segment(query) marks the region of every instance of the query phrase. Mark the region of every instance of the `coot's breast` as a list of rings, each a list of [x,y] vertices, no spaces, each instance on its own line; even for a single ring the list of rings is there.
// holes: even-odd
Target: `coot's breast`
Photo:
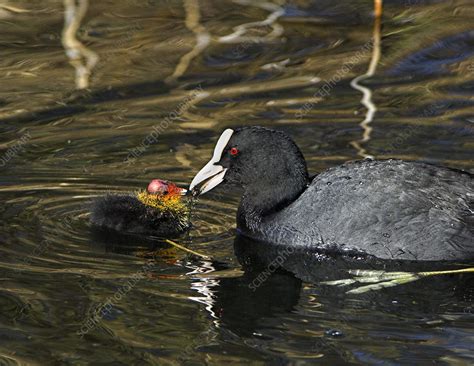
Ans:
[[[365,161],[350,163],[330,169],[315,177],[306,191],[292,204],[278,213],[265,219],[257,235],[262,239],[280,244],[319,246],[322,250],[353,253],[363,253],[385,259],[418,260],[465,260],[474,258],[474,219],[473,215],[474,187],[472,174],[425,164],[390,160],[386,161]]]

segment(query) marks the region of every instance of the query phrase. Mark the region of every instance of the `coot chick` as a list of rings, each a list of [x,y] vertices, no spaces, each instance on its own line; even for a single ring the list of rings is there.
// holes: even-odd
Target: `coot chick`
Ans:
[[[182,233],[189,227],[188,214],[188,207],[183,201],[182,197],[186,192],[186,190],[178,187],[173,183],[162,180],[154,179],[148,186],[147,191],[143,191],[129,194],[108,194],[95,200],[92,206],[92,210],[90,221],[93,226],[102,230],[111,230],[117,232],[161,236],[170,236]]]
[[[346,163],[329,169],[312,178],[308,174],[304,157],[294,142],[284,133],[261,127],[247,127],[234,130],[228,129],[223,132],[218,141],[211,159],[194,178],[189,189],[203,194],[221,183],[238,185],[244,189],[237,215],[238,232],[245,236],[275,244],[315,249],[322,253],[333,255],[343,254],[357,258],[370,256],[383,259],[426,261],[469,260],[474,258],[474,181],[471,173],[419,162],[407,162],[399,160],[366,160]]]

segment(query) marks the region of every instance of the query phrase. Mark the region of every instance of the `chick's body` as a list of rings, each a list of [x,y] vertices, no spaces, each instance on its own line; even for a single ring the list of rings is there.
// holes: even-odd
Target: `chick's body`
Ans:
[[[188,214],[189,210],[181,195],[181,189],[177,187],[173,184],[167,183],[167,189],[156,193],[150,193],[146,190],[131,194],[108,194],[95,200],[93,204],[91,217],[90,220],[93,226],[102,229],[120,232],[162,236],[176,235],[185,231],[189,226]]]

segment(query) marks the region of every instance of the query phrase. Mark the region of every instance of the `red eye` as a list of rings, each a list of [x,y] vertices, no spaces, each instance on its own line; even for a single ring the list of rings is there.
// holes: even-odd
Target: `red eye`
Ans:
[[[239,151],[237,148],[233,147],[230,149],[230,153],[233,157],[234,156],[238,155]]]

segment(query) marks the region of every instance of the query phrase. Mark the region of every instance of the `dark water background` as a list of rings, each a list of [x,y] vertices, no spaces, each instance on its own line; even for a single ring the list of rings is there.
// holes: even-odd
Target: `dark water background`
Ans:
[[[317,258],[288,259],[294,274],[269,271],[261,282],[257,264],[242,272],[239,260],[246,262],[245,243],[234,243],[234,215],[239,198],[236,192],[216,190],[199,201],[191,235],[178,240],[192,249],[213,256],[213,260],[200,260],[155,241],[135,238],[104,243],[90,234],[87,203],[107,191],[127,191],[143,188],[152,178],[164,178],[186,185],[209,157],[217,137],[224,128],[249,125],[272,126],[290,133],[304,152],[311,173],[366,155],[422,160],[473,171],[474,123],[474,3],[470,1],[386,1],[382,15],[380,56],[373,76],[359,83],[370,89],[376,110],[369,135],[364,139],[360,124],[366,116],[361,91],[350,85],[353,79],[366,73],[373,56],[374,9],[372,1],[195,1],[121,0],[92,2],[80,24],[77,39],[99,57],[85,89],[76,90],[74,67],[69,62],[61,41],[65,6],[75,2],[14,0],[0,2],[0,201],[0,364],[88,364],[290,364],[438,364],[459,365],[474,364],[474,279],[466,275],[436,276],[393,288],[356,295],[320,283],[339,267],[318,264]],[[228,38],[235,31],[243,33]]]

